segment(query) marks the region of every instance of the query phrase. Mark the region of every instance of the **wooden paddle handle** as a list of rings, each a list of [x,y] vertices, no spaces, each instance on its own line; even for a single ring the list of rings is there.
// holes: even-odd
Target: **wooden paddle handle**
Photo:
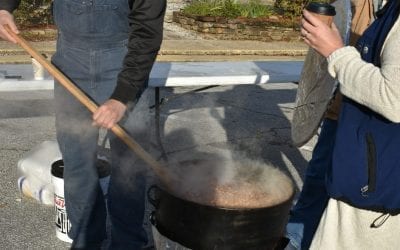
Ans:
[[[86,107],[93,113],[97,110],[98,106],[82,91],[72,82],[60,71],[32,47],[29,44],[25,39],[21,37],[16,34],[10,29],[8,25],[4,25],[4,27],[9,34],[15,39],[20,46],[24,49],[35,59],[64,87],[76,98]],[[143,160],[149,165],[162,181],[164,181],[167,185],[169,182],[169,176],[167,172],[165,167],[158,162],[149,154],[120,126],[117,124],[111,128],[112,132],[118,137],[132,150]]]

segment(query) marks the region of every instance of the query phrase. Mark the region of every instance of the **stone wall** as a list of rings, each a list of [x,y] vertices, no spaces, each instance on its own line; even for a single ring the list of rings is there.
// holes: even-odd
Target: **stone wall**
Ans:
[[[178,11],[173,11],[173,21],[181,25],[183,28],[199,32],[204,38],[211,38],[227,40],[256,40],[268,42],[273,41],[299,41],[300,37],[299,28],[297,23],[281,22],[278,17],[274,16],[266,18],[244,18],[228,19],[224,17],[196,16],[185,15]]]

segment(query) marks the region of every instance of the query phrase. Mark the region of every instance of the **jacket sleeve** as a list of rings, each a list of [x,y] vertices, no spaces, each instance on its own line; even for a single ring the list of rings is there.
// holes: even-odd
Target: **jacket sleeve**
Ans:
[[[111,98],[119,101],[123,103],[134,100],[139,92],[144,88],[161,45],[163,34],[163,24],[166,7],[166,0],[135,0],[133,3],[132,10],[129,16],[130,25],[131,29],[129,39],[128,48],[128,52],[123,61],[123,67],[118,76],[117,85],[111,97]]]
[[[377,67],[362,60],[358,51],[353,47],[345,47],[337,50],[328,57],[328,70],[332,76],[337,78],[340,83],[340,89],[343,94],[353,100],[367,107],[383,116],[393,122],[400,122],[400,22],[398,20],[390,32],[386,40],[381,53],[381,67]]]
[[[19,6],[20,2],[20,0],[1,0],[0,3],[0,10],[6,10],[11,13]]]

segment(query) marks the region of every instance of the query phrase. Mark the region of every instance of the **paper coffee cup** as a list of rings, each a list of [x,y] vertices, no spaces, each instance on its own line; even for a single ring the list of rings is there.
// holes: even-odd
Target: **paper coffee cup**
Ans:
[[[335,7],[327,3],[315,2],[311,2],[304,8],[307,10],[317,17],[329,26],[331,26],[332,22],[333,22],[333,18],[336,14]]]
[[[35,58],[31,58],[32,62],[33,71],[33,75],[35,80],[44,80],[45,74],[45,70],[44,68]]]

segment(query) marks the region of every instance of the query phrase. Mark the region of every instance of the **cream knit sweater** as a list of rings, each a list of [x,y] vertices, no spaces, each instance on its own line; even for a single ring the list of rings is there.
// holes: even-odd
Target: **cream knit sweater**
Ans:
[[[381,67],[379,68],[370,63],[367,63],[361,59],[359,52],[353,47],[347,46],[333,52],[328,58],[328,71],[333,77],[337,78],[340,83],[340,89],[343,94],[356,102],[368,107],[393,122],[400,122],[400,20],[398,19],[390,31],[384,43],[381,54]]]

